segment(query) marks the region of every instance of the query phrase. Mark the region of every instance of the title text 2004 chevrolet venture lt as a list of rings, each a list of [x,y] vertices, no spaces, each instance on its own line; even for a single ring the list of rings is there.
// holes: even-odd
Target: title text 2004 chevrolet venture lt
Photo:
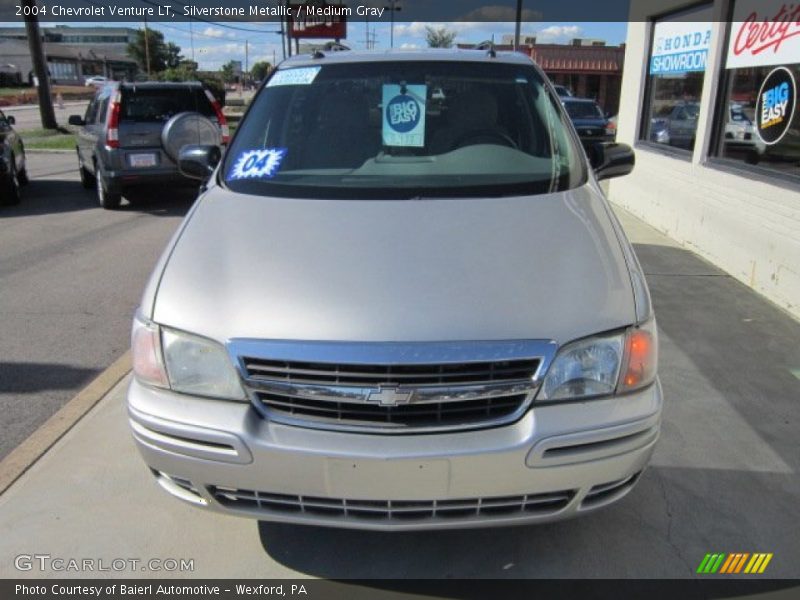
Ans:
[[[267,520],[380,529],[414,529],[524,523],[569,517],[612,503],[629,492],[646,466],[659,433],[662,398],[656,374],[657,331],[642,271],[596,180],[630,172],[633,152],[622,144],[599,144],[585,156],[558,98],[539,68],[524,56],[492,50],[318,54],[286,60],[257,94],[221,162],[216,147],[185,146],[180,163],[184,172],[209,181],[161,259],[146,290],[133,327],[134,377],[128,396],[130,426],[142,455],[164,490],[201,507]]]

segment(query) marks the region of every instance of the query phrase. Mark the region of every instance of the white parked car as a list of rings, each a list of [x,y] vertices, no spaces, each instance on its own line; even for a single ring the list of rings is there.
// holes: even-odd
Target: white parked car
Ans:
[[[731,104],[729,107],[729,118],[725,126],[724,139],[724,143],[727,150],[743,150],[756,156],[762,156],[766,150],[766,144],[761,140],[756,131],[755,126],[751,118],[747,113],[745,107],[740,104]]]
[[[202,192],[160,260],[143,296],[132,330],[134,377],[128,392],[128,416],[138,448],[161,487],[198,507],[264,520],[385,530],[471,527],[548,521],[584,514],[619,500],[633,488],[647,465],[660,432],[662,396],[657,375],[657,328],[643,272],[597,181],[631,172],[634,152],[624,144],[598,143],[585,154],[568,116],[540,68],[520,53],[433,50],[379,53],[333,52],[291,58],[274,71],[253,101],[222,160],[217,146],[184,146],[178,163],[184,173],[204,180]],[[435,114],[426,109],[433,100],[445,106]]]
[[[113,81],[103,76],[92,76],[85,79],[85,87],[94,86],[102,86],[110,82]]]

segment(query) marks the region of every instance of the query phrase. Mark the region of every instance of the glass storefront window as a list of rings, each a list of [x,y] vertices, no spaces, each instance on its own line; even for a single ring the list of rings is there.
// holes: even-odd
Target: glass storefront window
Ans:
[[[772,0],[736,0],[733,6],[722,85],[722,117],[717,124],[717,156],[758,166],[772,171],[800,175],[800,111],[795,110],[797,99],[797,85],[800,75],[800,26],[796,18],[787,19],[785,3]],[[774,22],[787,24],[788,28],[772,26]]]
[[[649,56],[647,93],[641,139],[647,141],[689,151],[694,147],[703,83],[711,37],[711,5],[703,6],[656,20],[653,26],[653,38]]]

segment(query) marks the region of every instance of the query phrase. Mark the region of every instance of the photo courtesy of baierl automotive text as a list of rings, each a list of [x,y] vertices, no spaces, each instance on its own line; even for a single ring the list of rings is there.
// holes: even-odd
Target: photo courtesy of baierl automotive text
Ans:
[[[556,6],[528,0],[376,1],[304,0],[18,0],[0,10],[0,568],[0,596],[213,596],[428,597],[635,596],[640,589],[669,598],[791,597],[800,592],[799,479],[800,357],[800,115],[796,109],[800,56],[800,7],[777,0],[569,0]]]

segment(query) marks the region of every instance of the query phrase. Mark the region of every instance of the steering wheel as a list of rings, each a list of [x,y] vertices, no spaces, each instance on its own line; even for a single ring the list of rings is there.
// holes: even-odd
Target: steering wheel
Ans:
[[[456,148],[479,144],[492,144],[510,147],[514,149],[518,149],[518,144],[508,135],[496,129],[482,129],[470,131],[459,137],[455,142],[453,147]]]

